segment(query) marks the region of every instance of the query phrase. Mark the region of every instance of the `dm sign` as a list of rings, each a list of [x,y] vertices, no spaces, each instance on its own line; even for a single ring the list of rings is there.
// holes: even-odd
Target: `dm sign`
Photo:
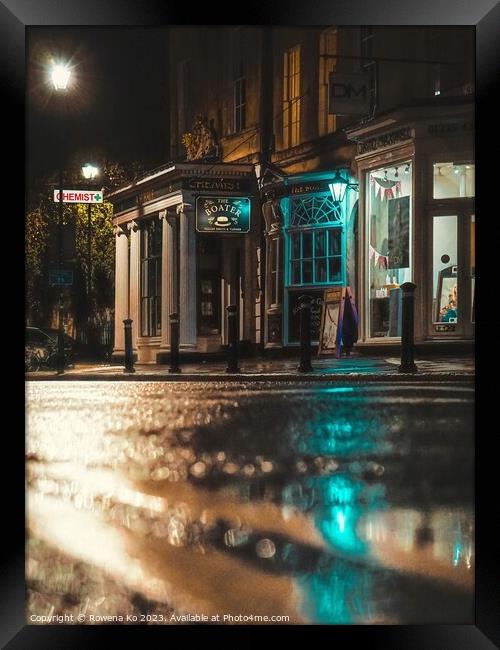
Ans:
[[[344,74],[331,72],[329,78],[329,114],[344,115],[365,115],[370,112],[369,82],[367,74]]]
[[[250,198],[244,198],[210,197],[202,196],[198,196],[196,202],[196,229],[198,232],[205,233],[227,232],[232,233],[248,233],[250,229]]]

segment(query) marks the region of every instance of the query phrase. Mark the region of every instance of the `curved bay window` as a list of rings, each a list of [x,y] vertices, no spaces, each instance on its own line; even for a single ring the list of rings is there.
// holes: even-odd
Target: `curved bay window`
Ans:
[[[300,330],[299,323],[300,302],[304,296],[311,302],[311,336],[313,341],[319,341],[320,318],[324,289],[330,286],[345,284],[345,237],[342,205],[333,201],[331,193],[323,192],[292,197],[283,200],[285,216],[285,251],[286,313],[285,342],[291,344],[298,343]]]
[[[162,222],[156,218],[145,222],[141,228],[141,336],[161,336],[161,264],[162,242]]]
[[[341,284],[344,278],[343,259],[343,234],[341,209],[332,199],[330,194],[325,194],[293,198],[291,200],[287,231],[288,247],[288,286],[322,285]]]
[[[401,284],[412,280],[412,165],[409,160],[398,164],[371,171],[366,178],[366,209],[368,233],[368,249],[366,253],[368,268],[368,333],[371,338],[401,336]]]

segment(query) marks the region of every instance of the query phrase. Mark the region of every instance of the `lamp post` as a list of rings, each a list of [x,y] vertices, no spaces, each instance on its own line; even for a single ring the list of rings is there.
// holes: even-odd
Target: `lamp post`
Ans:
[[[92,261],[91,254],[92,229],[91,226],[91,202],[88,206],[87,235],[87,296],[89,304],[89,315],[90,313],[91,289],[91,281],[92,277],[91,262]],[[99,174],[99,169],[95,166],[89,163],[88,163],[82,167],[82,173],[85,179],[93,181]]]
[[[59,195],[58,234],[58,266],[59,282],[61,282],[61,275],[63,263],[63,165],[62,144],[63,140],[61,136],[59,176]],[[60,289],[59,296],[58,313],[57,360],[57,374],[63,374],[65,365],[64,338],[63,307],[63,296],[62,289]],[[51,69],[50,77],[56,93],[60,94],[66,92],[71,74],[71,70],[67,64],[59,63],[55,63]]]

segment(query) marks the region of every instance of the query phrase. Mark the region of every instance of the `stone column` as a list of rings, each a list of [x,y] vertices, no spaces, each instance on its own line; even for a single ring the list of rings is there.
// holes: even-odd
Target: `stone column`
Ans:
[[[175,285],[176,279],[175,258],[174,243],[175,245],[174,232],[175,224],[173,221],[175,217],[169,216],[167,210],[160,211],[159,217],[162,223],[162,259],[161,276],[162,280],[161,291],[161,302],[162,306],[161,319],[161,348],[170,348],[170,326],[169,315],[176,311],[175,298]]]
[[[183,203],[176,207],[179,217],[180,239],[180,344],[189,347],[195,347],[197,342],[197,303],[196,246],[196,235],[194,225],[194,216],[191,205]]]
[[[128,242],[127,233],[119,226],[114,228],[115,238],[115,295],[114,330],[114,344],[113,355],[119,356],[124,354],[124,329],[123,320],[128,317],[129,284],[129,263]]]
[[[130,235],[130,269],[129,292],[129,316],[132,320],[132,341],[134,351],[137,351],[137,339],[140,334],[140,231],[137,222],[133,221],[128,224]]]

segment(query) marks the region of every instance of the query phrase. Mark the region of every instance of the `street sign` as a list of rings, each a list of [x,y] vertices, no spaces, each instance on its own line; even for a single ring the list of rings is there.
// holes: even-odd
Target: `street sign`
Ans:
[[[49,270],[49,284],[52,286],[71,286],[73,283],[73,270]]]
[[[103,202],[103,192],[98,190],[69,190],[63,189],[63,203],[87,203],[94,204]],[[54,202],[60,202],[60,190],[54,190]]]
[[[367,115],[370,111],[369,79],[367,74],[348,74],[331,72],[329,76],[329,114],[344,115]]]

